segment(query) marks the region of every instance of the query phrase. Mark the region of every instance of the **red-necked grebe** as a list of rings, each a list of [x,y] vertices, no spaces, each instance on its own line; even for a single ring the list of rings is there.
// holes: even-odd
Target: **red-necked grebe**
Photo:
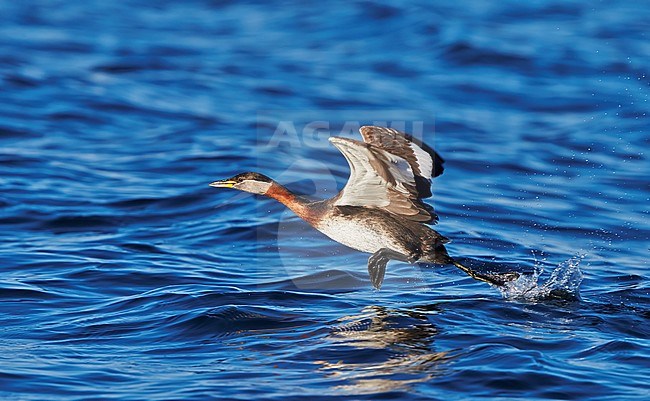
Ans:
[[[421,200],[432,196],[430,187],[432,179],[442,174],[444,161],[435,150],[411,136],[390,128],[365,126],[359,129],[364,142],[340,137],[330,137],[330,142],[341,151],[348,162],[351,172],[349,179],[342,191],[332,198],[325,200],[312,200],[294,194],[283,186],[262,174],[251,172],[243,173],[228,179],[214,182],[209,186],[221,188],[232,188],[276,199],[316,229],[336,241],[356,250],[372,254],[368,261],[368,270],[372,285],[378,289],[383,281],[388,260],[395,260],[412,263],[453,264],[473,278],[495,285],[502,285],[517,278],[518,273],[494,274],[479,273],[461,264],[449,256],[444,246],[449,240],[425,224],[435,224],[438,218],[431,206]]]

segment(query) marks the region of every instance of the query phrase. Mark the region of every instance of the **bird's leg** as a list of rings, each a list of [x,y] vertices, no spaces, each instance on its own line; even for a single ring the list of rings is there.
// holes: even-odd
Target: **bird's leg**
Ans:
[[[518,279],[520,275],[516,272],[512,272],[500,274],[485,274],[477,272],[461,264],[452,258],[450,256],[449,262],[467,274],[474,279],[498,286],[502,286],[511,281]]]
[[[384,278],[387,264],[391,259],[406,262],[412,262],[412,258],[388,248],[381,248],[370,256],[368,260],[368,270],[373,288],[380,289]]]

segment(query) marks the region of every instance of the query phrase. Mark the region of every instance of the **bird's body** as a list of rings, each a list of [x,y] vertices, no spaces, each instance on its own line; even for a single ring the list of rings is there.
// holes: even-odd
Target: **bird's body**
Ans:
[[[390,216],[377,216],[378,211],[353,206],[345,207],[335,207],[334,211],[322,219],[313,227],[333,240],[356,250],[372,254],[383,248],[387,248],[405,255],[417,253],[415,245],[421,240],[404,226],[399,224]]]
[[[434,230],[424,225],[405,220],[401,220],[377,210],[353,206],[335,206],[330,213],[326,215],[313,226],[315,228],[335,241],[359,251],[373,254],[381,249],[386,248],[408,257],[410,261],[418,262],[441,263],[442,257],[446,253],[442,245],[449,241]],[[435,252],[437,248],[440,254],[437,260]]]
[[[381,286],[388,260],[397,260],[412,263],[452,264],[476,279],[499,285],[516,278],[516,272],[501,276],[478,273],[462,265],[449,256],[444,245],[449,240],[425,224],[435,224],[438,218],[432,208],[421,200],[431,196],[430,180],[442,173],[444,161],[433,149],[405,134],[390,128],[374,127],[363,127],[359,130],[365,142],[335,137],[329,139],[344,155],[350,166],[351,174],[347,184],[340,193],[331,199],[314,201],[294,194],[280,184],[258,173],[244,173],[227,180],[214,182],[210,186],[234,188],[274,198],[285,205],[316,229],[335,241],[361,252],[372,253],[367,266],[372,283],[377,289]]]

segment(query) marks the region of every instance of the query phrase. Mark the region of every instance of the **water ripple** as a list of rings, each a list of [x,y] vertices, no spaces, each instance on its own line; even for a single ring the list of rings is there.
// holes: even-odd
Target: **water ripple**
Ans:
[[[0,272],[0,399],[23,400],[122,400],[303,399],[468,399],[472,398],[646,400],[650,303],[648,280],[648,137],[647,6],[637,2],[482,2],[471,0],[443,3],[415,1],[284,4],[273,2],[159,1],[154,5],[138,0],[91,2],[4,2],[0,30]],[[391,120],[424,121],[424,138],[446,158],[446,172],[435,181],[433,202],[441,218],[436,229],[451,239],[449,253],[475,268],[493,272],[518,271],[522,277],[501,290],[475,281],[453,267],[418,266],[391,261],[381,292],[373,290],[367,280],[367,256],[335,244],[270,200],[207,187],[209,182],[243,171],[260,171],[311,197],[328,197],[342,187],[349,173],[343,158],[323,137],[304,135],[306,123],[326,120],[335,135],[352,121],[362,124]],[[274,147],[279,121],[294,124],[296,136]]]

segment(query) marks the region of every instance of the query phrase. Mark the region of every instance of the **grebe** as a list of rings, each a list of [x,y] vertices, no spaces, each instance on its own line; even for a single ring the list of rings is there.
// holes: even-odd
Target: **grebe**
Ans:
[[[518,273],[492,274],[479,273],[461,264],[447,254],[444,244],[450,241],[425,224],[436,224],[438,217],[431,206],[423,203],[422,199],[431,197],[431,179],[442,174],[444,161],[437,152],[422,142],[409,135],[391,128],[364,126],[359,129],[364,142],[340,137],[332,137],[328,140],[340,150],[350,166],[351,174],[345,187],[333,198],[325,200],[312,200],[294,194],[280,184],[261,174],[253,172],[242,173],[228,179],[212,182],[210,186],[220,188],[232,188],[251,193],[270,197],[284,204],[298,216],[331,239],[356,250],[372,254],[368,260],[368,270],[372,285],[377,289],[381,288],[388,260],[394,260],[413,263],[452,264],[473,278],[495,285],[502,285],[519,277]]]

